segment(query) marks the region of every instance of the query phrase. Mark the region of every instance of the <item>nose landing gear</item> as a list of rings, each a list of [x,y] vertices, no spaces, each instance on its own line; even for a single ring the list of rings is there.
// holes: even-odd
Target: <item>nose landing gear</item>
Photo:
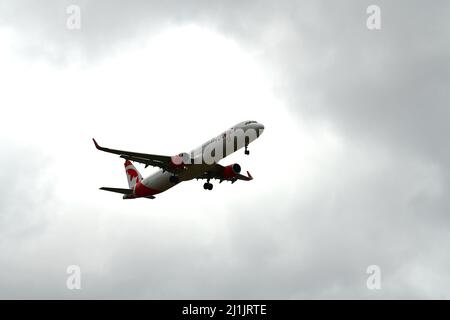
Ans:
[[[248,145],[249,144],[245,145],[245,154],[247,155],[251,154],[250,153],[248,149]]]

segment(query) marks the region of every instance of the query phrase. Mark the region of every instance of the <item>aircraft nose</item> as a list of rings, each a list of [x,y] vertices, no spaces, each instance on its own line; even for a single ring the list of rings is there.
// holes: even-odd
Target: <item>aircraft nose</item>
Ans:
[[[263,124],[259,123],[258,124],[257,128],[262,132],[264,129],[265,128]]]
[[[260,123],[258,123],[256,127],[257,129],[257,133],[258,137],[263,133],[264,129],[264,125]]]

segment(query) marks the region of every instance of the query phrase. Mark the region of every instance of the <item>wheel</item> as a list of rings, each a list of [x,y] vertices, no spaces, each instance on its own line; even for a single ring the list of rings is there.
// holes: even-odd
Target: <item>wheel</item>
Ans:
[[[250,154],[249,150],[245,150],[245,154],[248,155]]]
[[[213,186],[211,183],[206,182],[203,186],[205,190],[212,190]]]
[[[172,183],[178,183],[180,179],[178,176],[172,175],[171,177],[170,175],[169,181]]]

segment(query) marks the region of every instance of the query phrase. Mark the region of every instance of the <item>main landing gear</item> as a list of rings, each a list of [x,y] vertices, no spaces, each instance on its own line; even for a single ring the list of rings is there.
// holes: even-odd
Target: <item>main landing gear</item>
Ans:
[[[245,154],[247,155],[251,154],[250,153],[248,149],[248,144],[246,144],[245,147]]]
[[[173,175],[169,177],[169,181],[172,183],[178,183],[180,180],[179,176]]]
[[[203,186],[204,189],[207,190],[211,190],[213,189],[213,185],[209,182],[209,179],[208,182],[206,182]]]

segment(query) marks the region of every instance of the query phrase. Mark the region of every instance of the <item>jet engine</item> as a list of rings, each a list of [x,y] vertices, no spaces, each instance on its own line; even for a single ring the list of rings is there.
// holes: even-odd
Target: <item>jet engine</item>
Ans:
[[[226,180],[231,180],[237,176],[241,171],[241,166],[238,164],[236,163],[225,167],[223,173],[223,179]]]

